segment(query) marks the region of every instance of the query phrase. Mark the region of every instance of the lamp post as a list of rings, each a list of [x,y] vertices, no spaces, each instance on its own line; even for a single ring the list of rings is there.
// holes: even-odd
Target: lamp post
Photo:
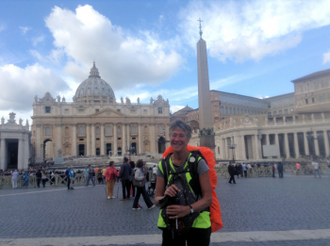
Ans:
[[[234,149],[238,146],[235,144],[228,144],[228,148],[232,150],[232,160],[234,161],[235,160],[234,157]]]
[[[315,138],[314,136],[314,133],[312,128],[311,127],[310,133],[306,132],[306,137],[308,141],[308,142],[313,143],[314,139],[316,142],[318,139],[317,133]],[[312,143],[313,147],[313,150],[312,159],[314,154],[315,156],[315,145],[313,144]]]

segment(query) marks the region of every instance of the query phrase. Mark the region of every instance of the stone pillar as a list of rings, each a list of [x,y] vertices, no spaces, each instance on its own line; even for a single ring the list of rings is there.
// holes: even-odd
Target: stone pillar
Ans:
[[[281,157],[280,149],[279,146],[280,148],[279,143],[278,134],[275,133],[274,135],[275,141],[275,145],[277,145],[278,146],[279,156],[276,157],[279,158]]]
[[[307,137],[306,137],[308,132],[304,132],[304,137],[303,135],[304,143],[304,147],[305,155],[309,155],[308,141]]]
[[[131,146],[131,140],[130,142],[131,138],[130,134],[131,130],[131,125],[129,122],[126,126],[126,137],[127,135],[126,139],[127,147],[130,148]]]
[[[138,126],[138,154],[144,153],[143,152],[143,133],[142,133],[143,131],[142,126],[143,128],[143,123],[139,123]]]
[[[326,130],[324,131],[323,132],[324,136],[324,140],[325,148],[326,156],[329,156],[330,154],[329,144],[329,140],[327,130]]]
[[[261,159],[260,144],[260,140],[258,134],[257,134],[253,136],[255,141],[254,140],[255,144],[255,159]]]
[[[41,134],[42,125],[40,124],[36,124],[36,129],[37,127],[36,131],[35,142],[35,162],[37,162],[37,163],[42,161],[43,156],[41,155],[43,154],[42,151]]]
[[[86,148],[87,156],[90,156],[91,154],[91,150],[90,152],[91,147],[90,136],[90,125],[92,124],[88,123],[86,125]]]
[[[170,146],[170,142],[169,143],[170,140],[169,132],[170,123],[166,123],[165,126],[165,139],[168,139],[169,141],[164,143],[166,144],[165,145],[166,149]]]
[[[55,125],[57,128],[56,144],[55,155],[57,158],[57,152],[60,148],[63,154],[64,152],[62,148],[62,124],[55,124]]]
[[[315,140],[314,141],[315,155],[318,156],[320,155],[319,144],[319,140],[317,135],[317,131],[313,131],[313,135]]]
[[[239,142],[240,137],[236,135],[234,135],[233,142],[235,145],[236,143],[236,150],[235,148],[234,153],[235,159],[241,159],[240,156],[241,151],[240,140]]]
[[[24,140],[24,150],[23,165],[24,165],[23,168],[27,168],[28,166],[28,161],[31,156],[30,155],[30,139],[31,135],[29,134],[24,134],[23,138]]]
[[[240,142],[242,147],[241,148],[241,154],[242,158],[241,159],[245,160],[247,159],[246,156],[245,140],[244,135],[243,134],[240,138]]]
[[[101,139],[101,145],[100,152],[101,156],[104,156],[105,154],[105,138],[104,127],[104,123],[102,123],[101,126],[100,132],[101,136],[100,141]]]
[[[96,155],[96,151],[95,138],[95,125],[93,122],[91,125],[91,155],[94,156]]]
[[[6,160],[6,143],[4,138],[1,138],[1,154],[0,165],[0,169],[4,170],[7,169],[7,166],[5,162]]]
[[[118,152],[118,146],[117,142],[118,140],[117,133],[118,129],[117,128],[117,124],[113,124],[113,128],[112,126],[114,132],[113,137],[113,156],[117,156],[118,155],[117,150]]]
[[[71,124],[72,128],[72,142],[71,151],[71,155],[75,157],[77,156],[77,128],[76,124]]]
[[[222,147],[221,152],[222,150],[221,156],[222,154],[222,159],[227,159],[226,156],[226,139],[225,138],[221,138],[221,143]]]
[[[288,133],[284,133],[284,137],[285,151],[286,157],[287,159],[290,158],[290,153],[289,144],[288,137]]]
[[[126,143],[126,123],[123,123],[122,126],[122,155],[125,156],[126,152],[126,146],[127,148]]]
[[[17,139],[19,140],[18,143],[18,158],[17,162],[18,166],[18,169],[22,169],[24,166],[24,139]]]
[[[295,132],[294,135],[294,142],[293,140],[294,144],[295,156],[297,158],[299,158],[300,155],[299,150],[298,136],[298,132]]]
[[[150,126],[151,136],[150,141],[151,141],[150,143],[151,154],[155,154],[156,152],[156,145],[155,141],[156,137],[155,132],[155,123],[150,123],[149,126]]]
[[[269,136],[269,134],[264,135],[266,136],[266,145],[270,145]]]

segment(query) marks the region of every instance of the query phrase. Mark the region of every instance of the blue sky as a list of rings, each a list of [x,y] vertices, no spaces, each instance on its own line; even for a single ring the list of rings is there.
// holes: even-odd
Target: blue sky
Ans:
[[[15,110],[17,118],[30,119],[34,96],[43,97],[48,90],[54,98],[58,95],[66,97],[66,101],[71,102],[76,89],[88,75],[94,60],[101,76],[114,90],[118,102],[121,97],[129,97],[133,103],[139,97],[142,103],[148,103],[151,97],[155,98],[160,94],[169,101],[173,112],[183,106],[198,107],[196,47],[199,37],[198,18],[202,19],[203,39],[207,42],[210,84],[212,89],[262,98],[293,92],[292,80],[330,67],[330,1],[291,1],[287,0],[267,1],[186,1],[180,0],[122,1],[32,1],[0,1],[0,117],[8,118],[8,113]]]

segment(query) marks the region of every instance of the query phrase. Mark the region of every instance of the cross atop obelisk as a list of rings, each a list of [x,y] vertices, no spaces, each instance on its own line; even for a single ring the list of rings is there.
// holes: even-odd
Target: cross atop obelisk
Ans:
[[[202,37],[202,33],[203,35],[202,29],[201,22],[204,22],[199,18],[197,21],[199,22],[199,26],[200,32],[199,31],[200,37],[201,39]]]

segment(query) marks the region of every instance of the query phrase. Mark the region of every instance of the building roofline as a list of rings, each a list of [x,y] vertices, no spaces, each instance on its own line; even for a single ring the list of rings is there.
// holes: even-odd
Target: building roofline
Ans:
[[[330,75],[330,69],[325,69],[327,70],[323,70],[316,72],[310,74],[293,80],[290,82],[296,83],[294,82],[299,82],[308,80],[313,79],[324,76],[329,75]]]

